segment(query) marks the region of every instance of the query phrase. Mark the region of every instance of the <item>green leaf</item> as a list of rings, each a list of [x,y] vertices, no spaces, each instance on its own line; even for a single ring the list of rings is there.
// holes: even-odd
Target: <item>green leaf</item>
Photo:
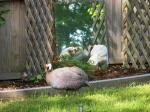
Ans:
[[[37,75],[37,79],[40,80],[44,79],[43,78],[42,75]]]
[[[37,79],[33,76],[28,80],[33,81]]]
[[[0,15],[3,15],[9,12],[9,10],[1,10],[0,13]]]

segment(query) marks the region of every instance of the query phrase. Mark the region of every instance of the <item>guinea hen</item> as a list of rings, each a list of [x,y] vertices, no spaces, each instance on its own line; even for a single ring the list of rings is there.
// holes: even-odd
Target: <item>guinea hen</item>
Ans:
[[[46,73],[46,80],[47,84],[52,86],[52,88],[59,89],[72,90],[76,90],[84,86],[88,86],[89,85],[88,82],[88,75],[81,69],[75,66],[71,67],[66,67],[60,68],[53,70],[52,71],[52,66],[51,64],[47,64],[45,65]]]

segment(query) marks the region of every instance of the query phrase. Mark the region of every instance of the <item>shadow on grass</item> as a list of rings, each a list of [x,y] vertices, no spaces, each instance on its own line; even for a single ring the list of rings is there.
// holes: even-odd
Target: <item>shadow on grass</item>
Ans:
[[[91,104],[96,103],[92,100],[87,98],[86,99],[84,95],[77,92],[67,92],[67,94],[64,93],[59,95],[58,93],[56,96],[41,95],[39,96],[34,96],[28,97],[24,99],[20,100],[22,99],[17,100],[4,102],[4,106],[3,104],[1,108],[0,106],[0,111],[5,112],[78,112],[80,103],[81,104],[86,105],[86,110],[90,111],[91,106],[92,108]]]
[[[28,98],[22,100],[18,100],[6,102],[4,103],[0,103],[1,107],[0,106],[0,111],[5,112],[79,112],[79,104],[83,103],[84,112],[148,112],[149,109],[150,111],[150,106],[149,102],[150,100],[150,84],[146,84],[148,85],[135,86],[118,88],[100,89],[102,90],[91,89],[86,91],[72,92],[66,94],[62,94],[54,96],[49,96],[45,95],[28,97]]]

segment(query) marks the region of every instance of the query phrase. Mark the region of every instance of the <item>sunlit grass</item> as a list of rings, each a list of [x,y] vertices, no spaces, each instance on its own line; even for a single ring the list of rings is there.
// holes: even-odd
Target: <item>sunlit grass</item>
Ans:
[[[63,94],[62,95],[50,96],[45,95],[41,96],[34,96],[19,100],[8,101],[4,102],[0,102],[0,112],[79,112],[79,104],[83,103],[84,112],[149,112],[150,110],[150,84],[144,84],[146,85],[128,86],[130,87],[120,88],[113,88],[98,90],[90,90],[83,92],[69,93],[69,95]]]

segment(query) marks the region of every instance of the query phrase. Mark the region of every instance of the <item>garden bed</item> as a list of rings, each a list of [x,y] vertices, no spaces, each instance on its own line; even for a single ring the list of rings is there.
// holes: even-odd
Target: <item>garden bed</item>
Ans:
[[[104,80],[90,81],[89,84],[90,82],[90,87],[83,88],[78,91],[80,92],[85,92],[90,90],[97,89],[112,87],[120,87],[132,85],[145,83],[149,83],[150,81],[150,73],[148,74],[139,75],[133,76],[120,78],[108,79]],[[2,99],[2,101],[10,99],[14,99],[18,98],[20,99],[25,98],[29,96],[44,95],[51,95],[53,96],[59,94],[66,94],[69,92],[65,91],[61,91],[51,88],[53,87],[47,86],[42,86],[40,87],[34,87],[30,88],[32,87],[27,88],[19,89],[8,90],[8,89],[0,91],[0,102]]]
[[[110,66],[107,70],[97,70],[90,74],[92,75],[88,76],[90,77],[90,81],[102,80],[109,79],[121,78],[131,76],[135,76],[144,74],[149,73],[150,73],[150,69],[142,70],[137,70],[132,68],[128,69],[125,69],[120,66],[121,65],[113,66],[114,65]],[[46,82],[44,80],[39,82],[34,83],[36,82],[34,82],[21,80],[14,80],[10,81],[0,81],[0,91],[7,90],[13,90],[18,89],[31,88],[36,87],[47,86]]]

